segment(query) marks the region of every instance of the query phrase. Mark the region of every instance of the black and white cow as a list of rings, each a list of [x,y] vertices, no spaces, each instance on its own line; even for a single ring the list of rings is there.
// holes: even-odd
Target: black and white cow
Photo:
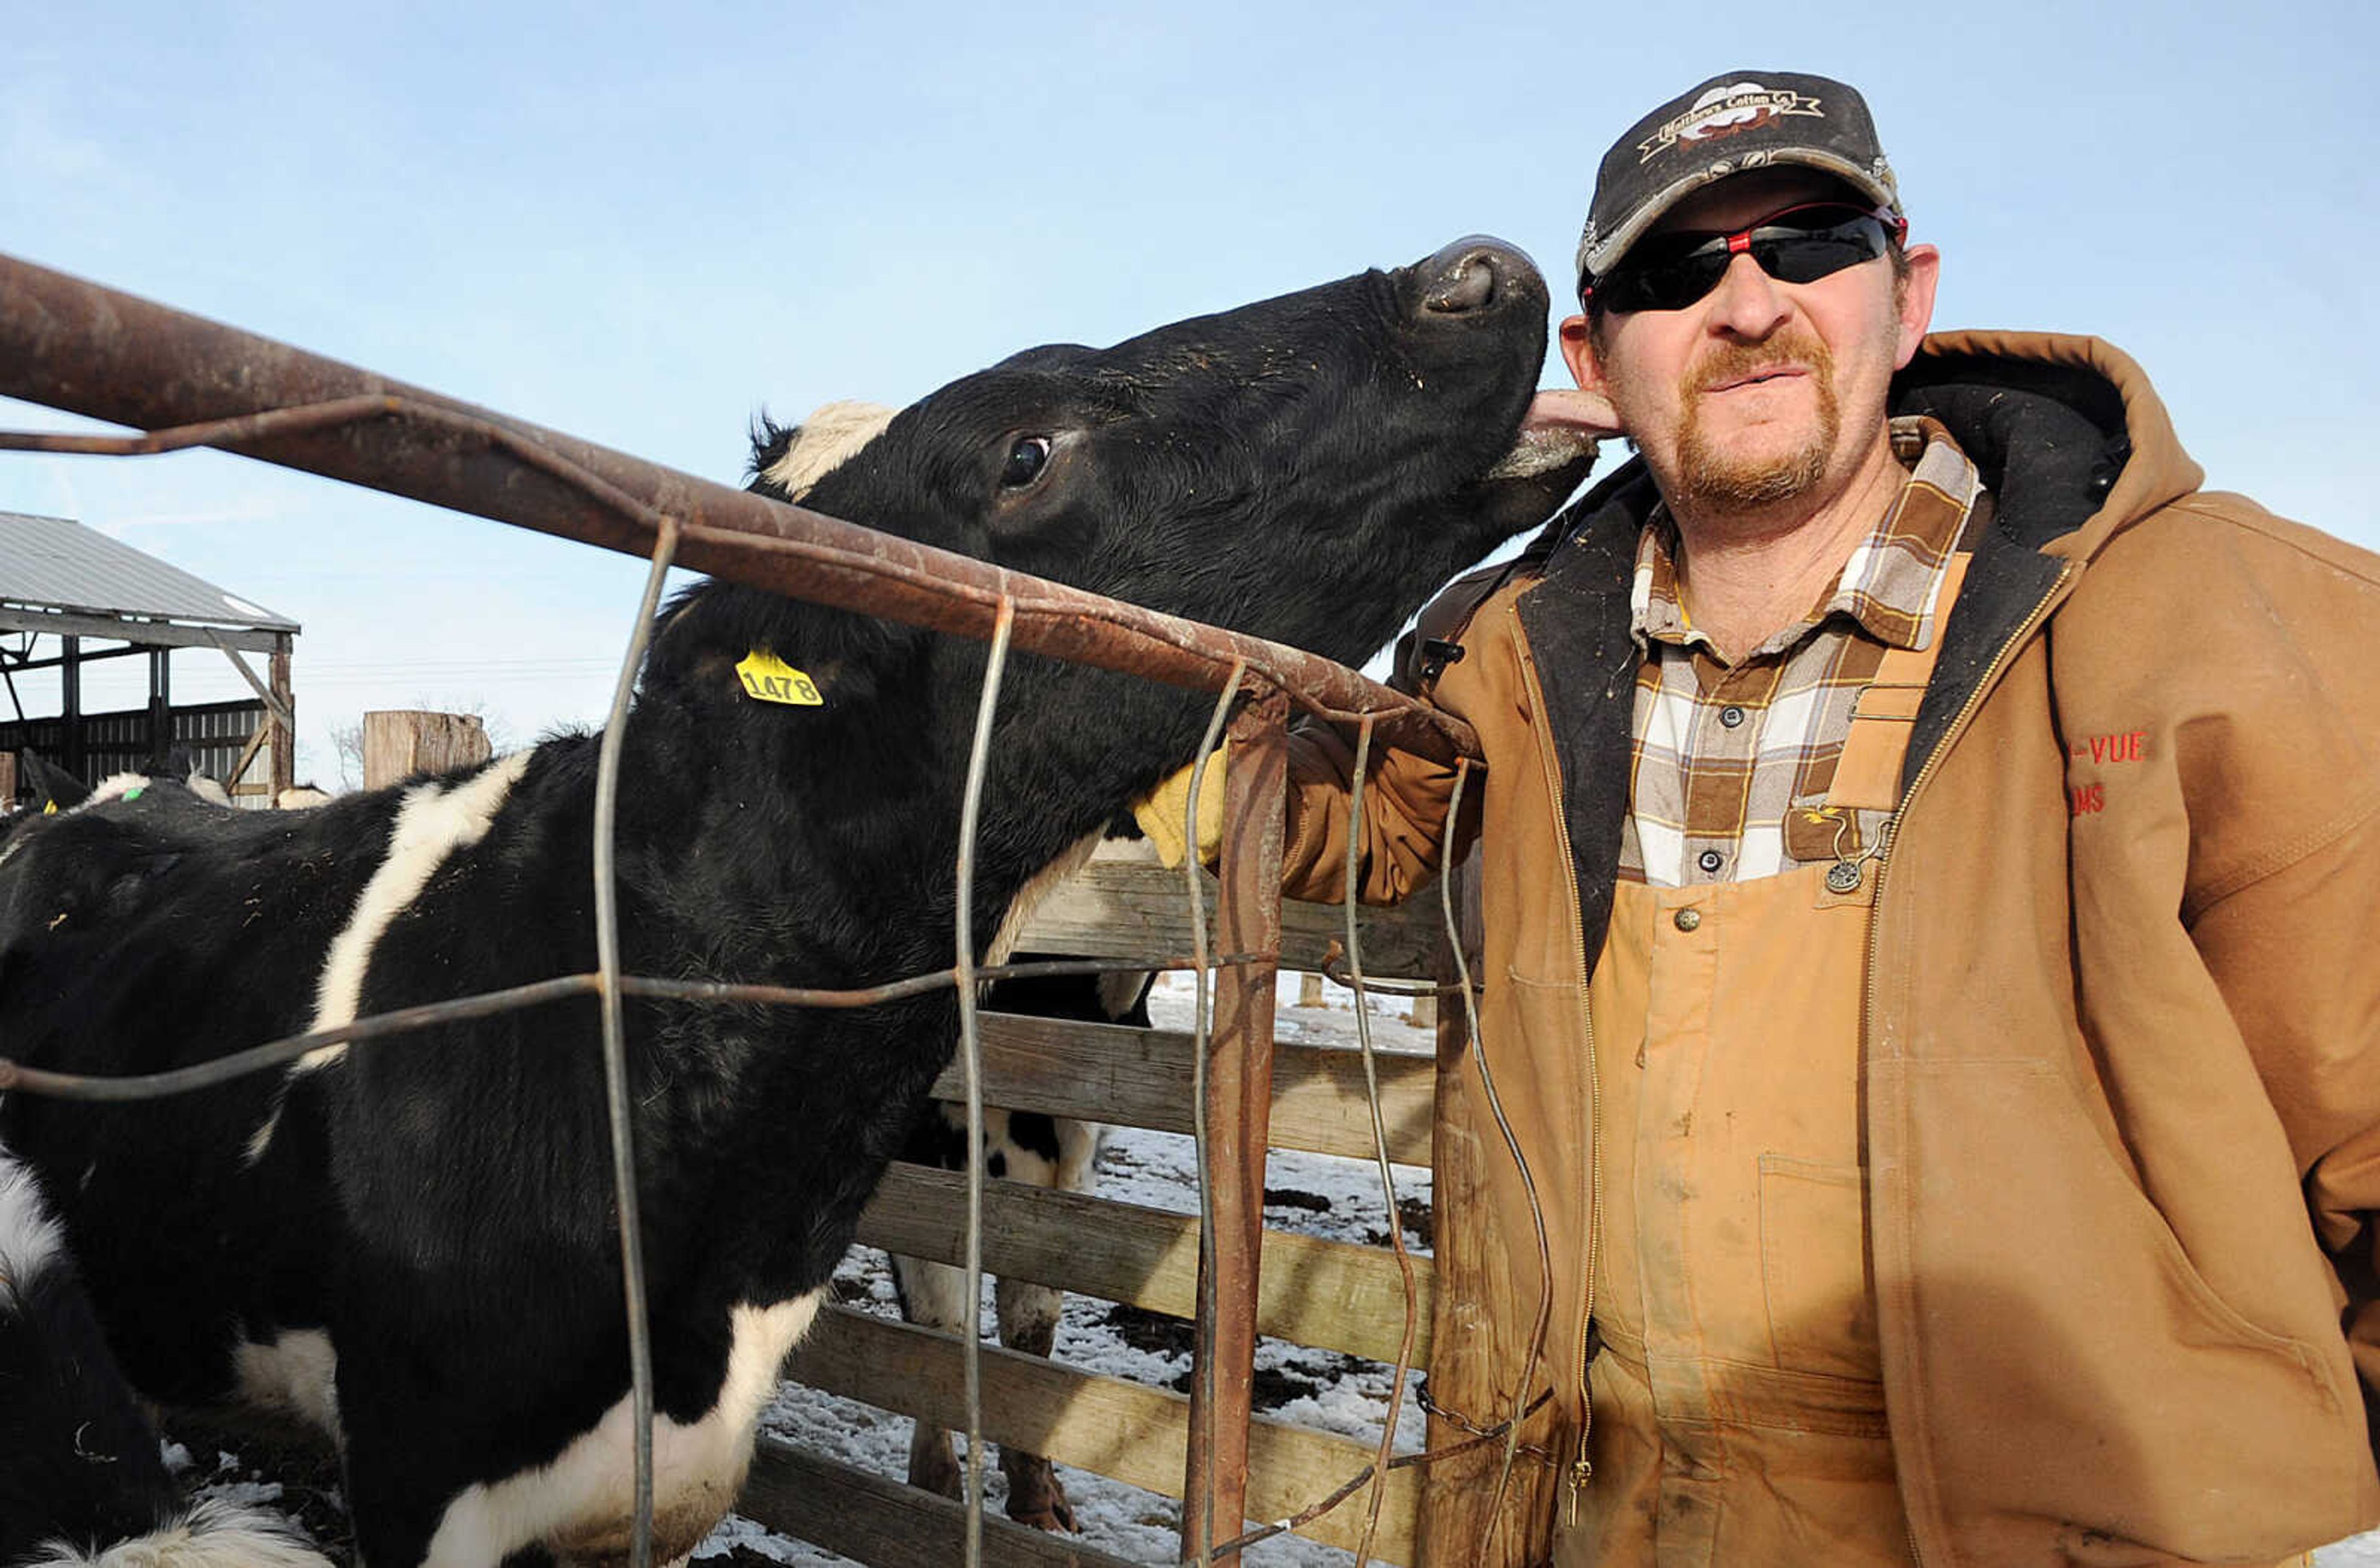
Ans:
[[[11,1093],[0,1106],[0,1146],[34,1176],[129,1384],[164,1404],[237,1402],[300,1416],[339,1442],[358,1556],[374,1567],[491,1568],[514,1554],[618,1564],[630,1538],[627,1367],[594,1003],[582,1000],[312,1054],[286,1070],[173,1100],[90,1106]],[[1490,241],[1463,241],[1423,261],[1164,328],[1111,348],[1044,347],[955,383],[908,408],[808,493],[819,510],[1199,619],[1360,661],[1442,579],[1545,515],[1584,471],[1585,455],[1520,442],[1543,353],[1547,292],[1526,260]],[[577,735],[443,776],[285,814],[198,810],[168,791],[97,802],[30,823],[0,849],[0,1043],[25,1062],[90,1074],[152,1072],[386,1009],[592,968],[589,856],[598,738]],[[962,784],[987,654],[984,646],[714,581],[682,594],[662,616],[626,732],[616,858],[628,971],[818,987],[865,987],[949,964]],[[957,1003],[947,990],[856,1012],[636,1004],[628,1029],[656,1377],[657,1550],[686,1554],[735,1500],[782,1357],[808,1326],[868,1197],[953,1047]],[[1007,671],[982,813],[973,918],[988,946],[1022,889],[1193,754],[1210,704],[1204,695],[1024,654]],[[758,653],[805,673],[820,701],[789,707],[747,697],[736,667]]]
[[[23,810],[35,814],[52,814],[90,801],[95,794],[112,797],[125,791],[162,787],[186,791],[201,802],[228,808],[233,802],[224,784],[203,772],[187,748],[176,746],[162,759],[152,759],[150,773],[120,772],[109,776],[94,786],[28,748],[16,753],[19,788],[24,792]]]

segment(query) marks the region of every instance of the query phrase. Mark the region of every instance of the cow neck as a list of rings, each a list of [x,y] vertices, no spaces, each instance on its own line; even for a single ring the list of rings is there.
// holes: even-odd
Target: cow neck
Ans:
[[[858,907],[866,919],[805,930],[814,963],[768,963],[767,971],[801,983],[870,984],[951,962],[960,813],[986,656],[986,645],[732,590],[688,602],[656,648],[626,738],[619,841],[623,877],[650,888],[659,905],[698,927],[742,919],[798,928],[810,907]],[[1205,699],[1129,676],[1015,653],[1005,668],[977,842],[975,939],[988,945],[1018,889],[1190,754],[1206,713]],[[816,679],[819,706],[770,704],[746,696],[732,666],[757,645]],[[688,930],[678,938],[719,954],[715,933]]]
[[[1208,712],[1208,699],[1143,679],[1033,655],[1012,654],[1003,672],[976,842],[975,938],[980,954],[1020,890],[1089,834],[1095,834],[1192,756]],[[942,638],[938,679],[953,827],[949,853],[957,854],[956,814],[963,794],[987,651],[981,643]]]

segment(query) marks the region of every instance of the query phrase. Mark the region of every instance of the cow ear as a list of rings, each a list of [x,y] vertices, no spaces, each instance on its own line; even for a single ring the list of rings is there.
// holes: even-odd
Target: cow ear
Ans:
[[[782,498],[783,487],[768,477],[800,436],[800,426],[782,426],[775,423],[764,410],[754,415],[749,432],[750,449],[746,473],[748,490]]]

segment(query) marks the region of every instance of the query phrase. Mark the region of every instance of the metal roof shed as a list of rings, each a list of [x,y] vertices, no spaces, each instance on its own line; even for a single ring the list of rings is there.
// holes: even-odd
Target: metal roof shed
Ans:
[[[30,746],[85,779],[148,764],[179,744],[238,796],[273,799],[293,782],[294,705],[288,662],[298,624],[110,537],[68,519],[0,512],[0,672],[15,711],[15,723],[0,723],[0,748],[12,762],[17,748]],[[170,696],[170,652],[176,648],[212,648],[227,658],[256,694],[256,700],[174,708]],[[145,653],[150,662],[150,697],[145,709],[89,715],[81,711],[81,670],[88,662]],[[15,675],[47,668],[59,669],[64,710],[55,720],[28,719],[18,698]],[[266,782],[243,782],[261,751],[270,756]],[[242,653],[267,655],[267,675],[261,679]],[[124,646],[88,650],[84,639],[120,641]],[[45,652],[42,638],[56,638],[56,651]]]

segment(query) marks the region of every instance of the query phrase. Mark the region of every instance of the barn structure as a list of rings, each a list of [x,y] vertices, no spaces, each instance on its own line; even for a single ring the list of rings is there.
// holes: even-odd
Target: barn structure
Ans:
[[[298,623],[69,518],[0,512],[0,676],[9,706],[0,721],[0,798],[15,797],[15,756],[28,748],[90,783],[126,770],[145,770],[180,747],[205,773],[224,782],[238,805],[266,807],[293,783],[295,729],[290,660]],[[250,699],[178,705],[172,700],[172,656],[176,650],[212,650],[229,661],[254,694]],[[146,658],[148,698],[141,707],[93,712],[84,707],[84,672],[94,662]],[[56,670],[56,712],[28,715],[18,676]],[[262,675],[246,655],[263,658]]]

